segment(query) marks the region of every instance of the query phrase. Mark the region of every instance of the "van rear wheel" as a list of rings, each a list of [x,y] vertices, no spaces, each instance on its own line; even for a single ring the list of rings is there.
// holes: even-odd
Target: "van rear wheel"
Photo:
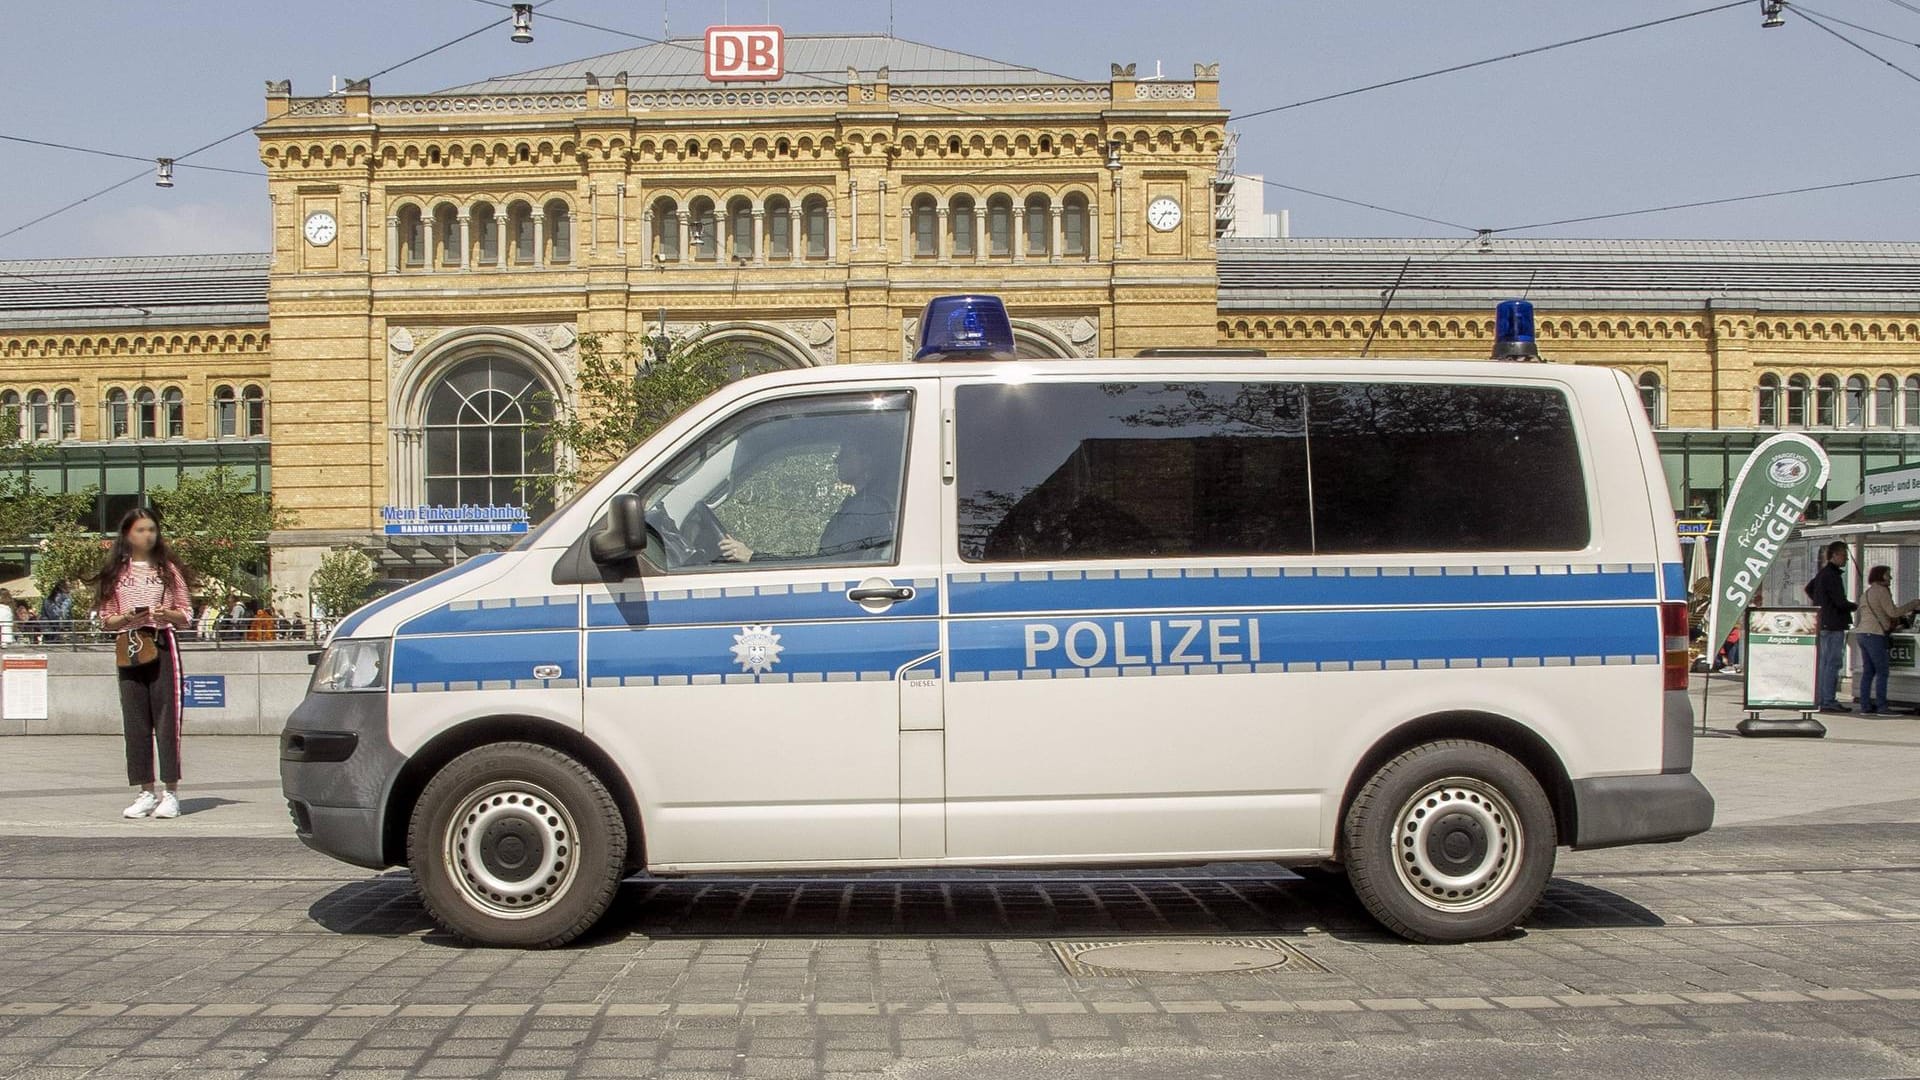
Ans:
[[[1537,903],[1551,877],[1557,843],[1553,813],[1544,791],[1528,769],[1510,755],[1485,744],[1462,740],[1446,740],[1416,746],[1386,763],[1368,779],[1346,815],[1343,835],[1348,873],[1356,894],[1370,913],[1387,928],[1410,940],[1434,943],[1474,940],[1503,933],[1521,922]]]
[[[552,748],[529,743],[502,743],[480,747],[456,758],[433,777],[418,800],[409,828],[408,860],[428,912],[443,928],[474,943],[516,947],[555,947],[566,944],[591,927],[605,913],[623,876],[627,839],[624,819],[606,786],[580,762]]]

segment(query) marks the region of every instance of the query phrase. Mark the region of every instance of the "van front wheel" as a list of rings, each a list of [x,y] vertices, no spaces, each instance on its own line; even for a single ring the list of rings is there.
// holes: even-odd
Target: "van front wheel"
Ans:
[[[502,743],[480,747],[456,758],[431,779],[416,805],[409,829],[408,860],[428,912],[442,926],[461,938],[481,944],[521,947],[554,947],[566,944],[591,927],[607,909],[622,877],[627,841],[624,821],[607,787],[579,761],[548,747],[527,743]]]
[[[1418,745],[1390,760],[1368,779],[1346,815],[1343,840],[1349,877],[1361,902],[1385,927],[1410,940],[1435,943],[1473,940],[1503,933],[1519,923],[1537,903],[1551,876],[1557,843],[1552,809],[1537,779],[1513,757],[1485,744],[1460,739]]]

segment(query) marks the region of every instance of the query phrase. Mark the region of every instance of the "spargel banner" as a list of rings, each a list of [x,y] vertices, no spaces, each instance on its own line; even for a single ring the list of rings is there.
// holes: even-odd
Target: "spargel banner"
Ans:
[[[1783,544],[1791,537],[1813,495],[1824,487],[1829,474],[1829,462],[1822,448],[1807,435],[1783,432],[1768,439],[1754,450],[1736,478],[1722,520],[1721,542],[1715,563],[1706,655],[1714,656],[1749,605]]]

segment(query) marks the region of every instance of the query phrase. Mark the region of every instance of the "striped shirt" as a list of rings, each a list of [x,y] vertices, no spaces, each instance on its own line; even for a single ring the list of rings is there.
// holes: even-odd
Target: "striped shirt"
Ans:
[[[98,613],[102,618],[127,614],[143,606],[156,611],[165,607],[185,609],[190,600],[186,583],[177,569],[170,572],[171,582],[163,580],[161,572],[148,562],[135,560],[130,562],[117,584],[114,594],[99,606]]]

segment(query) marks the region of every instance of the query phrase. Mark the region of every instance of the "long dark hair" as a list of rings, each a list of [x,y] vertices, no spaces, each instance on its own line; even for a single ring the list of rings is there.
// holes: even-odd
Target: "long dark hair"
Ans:
[[[144,507],[136,507],[127,511],[120,520],[117,533],[101,571],[93,580],[98,589],[98,604],[103,605],[113,597],[132,560],[133,554],[129,539],[132,528],[141,520],[153,521],[155,532],[154,544],[148,555],[148,561],[161,576],[170,595],[175,574],[186,581],[186,569],[174,556],[163,535],[159,518],[152,510]],[[191,597],[173,597],[177,601],[189,601]]]

